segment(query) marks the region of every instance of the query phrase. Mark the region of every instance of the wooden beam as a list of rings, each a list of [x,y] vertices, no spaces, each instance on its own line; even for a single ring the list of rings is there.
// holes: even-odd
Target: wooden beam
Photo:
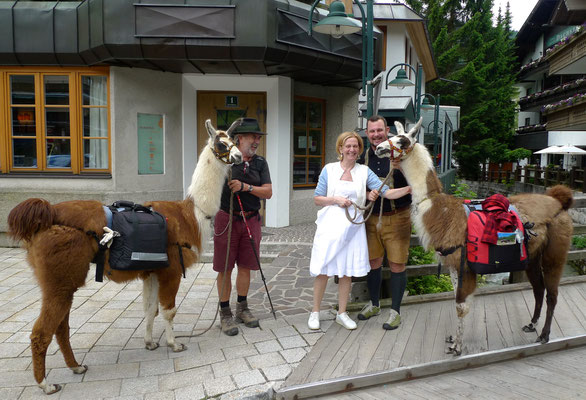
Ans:
[[[557,351],[586,346],[586,334],[562,339],[555,339],[545,344],[536,343],[464,356],[406,367],[401,367],[387,371],[372,373],[366,373],[354,376],[335,378],[322,381],[303,384],[277,389],[274,397],[279,400],[299,399],[328,394],[345,392],[364,387],[392,383],[420,378],[443,373],[484,366],[490,364]]]

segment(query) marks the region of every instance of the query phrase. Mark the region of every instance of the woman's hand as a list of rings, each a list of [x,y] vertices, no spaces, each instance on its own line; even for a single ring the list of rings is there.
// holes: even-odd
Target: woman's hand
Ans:
[[[345,208],[349,207],[352,203],[348,198],[339,196],[337,196],[333,197],[334,200],[334,204],[339,206],[340,207]]]
[[[367,195],[367,199],[372,202],[376,201],[377,197],[378,199],[379,193],[377,189],[370,191]]]

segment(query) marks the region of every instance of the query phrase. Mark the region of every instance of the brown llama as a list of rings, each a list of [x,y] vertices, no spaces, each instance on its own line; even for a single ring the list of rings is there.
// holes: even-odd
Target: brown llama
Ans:
[[[455,338],[449,338],[449,342],[453,343],[448,349],[448,353],[458,355],[462,352],[463,319],[470,309],[466,301],[467,297],[473,294],[476,287],[476,275],[467,266],[463,270],[461,287],[458,287],[458,274],[462,249],[466,242],[467,222],[466,213],[462,205],[462,200],[444,193],[440,182],[435,172],[432,160],[425,146],[416,142],[416,135],[421,125],[421,120],[406,134],[401,123],[395,122],[398,134],[377,146],[376,153],[379,157],[388,157],[401,160],[401,168],[412,190],[412,219],[418,235],[424,247],[440,251],[457,248],[455,252],[445,257],[440,257],[443,264],[449,267],[451,279],[455,291],[458,326]],[[535,300],[535,308],[530,323],[522,328],[526,332],[535,332],[537,323],[541,313],[545,289],[547,307],[545,323],[537,342],[545,343],[549,342],[550,329],[557,300],[559,282],[570,246],[573,229],[572,221],[567,211],[573,201],[571,190],[563,185],[558,185],[548,190],[546,194],[521,194],[510,197],[510,203],[516,207],[523,222],[529,222],[535,224],[531,230],[538,236],[532,236],[528,243],[528,251],[529,261],[526,273],[532,286]]]
[[[35,381],[47,395],[61,390],[60,385],[47,383],[45,361],[48,346],[55,335],[67,366],[77,375],[87,372],[87,366],[78,364],[71,348],[69,334],[69,316],[74,294],[78,288],[84,286],[92,260],[98,251],[97,240],[88,233],[94,232],[101,235],[106,224],[106,216],[101,203],[97,201],[68,201],[52,205],[44,199],[33,198],[24,201],[15,207],[8,216],[9,234],[17,240],[22,240],[27,251],[27,259],[33,270],[42,292],[42,307],[31,334],[31,348]],[[166,323],[166,343],[175,353],[187,349],[183,344],[175,342],[173,330],[173,320],[176,313],[175,300],[183,273],[180,250],[184,266],[189,267],[195,263],[201,254],[202,242],[209,233],[210,220],[219,209],[221,192],[230,164],[242,162],[242,155],[232,141],[231,133],[238,123],[234,123],[227,131],[216,131],[208,119],[205,124],[210,138],[200,155],[186,198],[181,201],[152,201],[144,204],[167,217],[167,251],[169,266],[161,269],[138,271],[123,271],[111,269],[108,263],[109,250],[106,251],[104,276],[117,283],[143,279],[143,306],[146,320],[145,347],[152,351],[160,345],[153,341],[152,334],[154,319],[161,304],[161,313]]]

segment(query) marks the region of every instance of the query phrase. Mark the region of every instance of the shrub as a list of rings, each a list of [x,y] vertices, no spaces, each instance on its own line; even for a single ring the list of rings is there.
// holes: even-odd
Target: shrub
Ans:
[[[431,275],[409,278],[407,284],[407,289],[410,295],[417,295],[433,293],[448,292],[453,290],[450,278],[448,274],[440,274],[439,280],[436,275]]]
[[[472,199],[477,198],[477,193],[471,190],[470,186],[467,184],[460,182],[462,181],[457,181],[456,184],[452,184],[451,187],[453,195],[456,197],[467,199]]]
[[[586,247],[586,236],[584,235],[576,235],[578,236],[573,236],[572,241],[572,246],[576,249],[585,249]]]
[[[407,265],[421,265],[430,264],[435,262],[434,255],[434,251],[425,251],[422,246],[413,246],[415,247],[410,247],[409,252],[409,256],[408,260]]]

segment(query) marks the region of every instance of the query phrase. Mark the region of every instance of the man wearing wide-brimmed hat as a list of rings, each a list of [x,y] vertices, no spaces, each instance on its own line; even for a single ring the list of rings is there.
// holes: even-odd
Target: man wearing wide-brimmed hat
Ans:
[[[262,199],[272,198],[272,187],[268,165],[264,158],[256,154],[261,138],[267,133],[261,132],[257,119],[251,118],[241,118],[241,124],[234,131],[236,145],[243,155],[243,163],[232,166],[232,177],[230,181],[226,180],[222,194],[220,210],[215,217],[215,227],[213,269],[218,272],[217,283],[221,309],[221,328],[225,334],[232,336],[238,333],[237,322],[242,322],[248,327],[258,327],[259,323],[248,308],[247,299],[251,277],[251,270],[258,270],[259,266],[246,227],[246,223],[252,234],[258,255],[261,238],[261,218],[259,214]],[[231,291],[231,274],[236,262],[238,269],[236,280],[237,301],[236,314],[234,319],[229,303]],[[228,264],[226,270],[226,257],[228,233],[226,228],[231,217],[233,219]],[[239,195],[246,221],[244,221],[237,196]],[[230,195],[234,196],[232,212],[230,210]]]

